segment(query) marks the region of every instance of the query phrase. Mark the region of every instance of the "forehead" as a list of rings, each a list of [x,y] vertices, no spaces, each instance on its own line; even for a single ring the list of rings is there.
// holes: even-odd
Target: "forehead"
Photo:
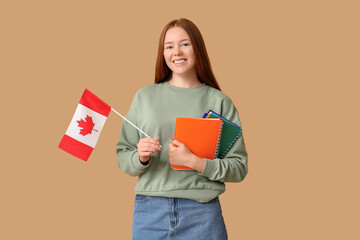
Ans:
[[[165,37],[165,43],[170,42],[177,42],[186,39],[190,40],[190,38],[186,31],[183,28],[179,27],[172,27],[166,32]]]

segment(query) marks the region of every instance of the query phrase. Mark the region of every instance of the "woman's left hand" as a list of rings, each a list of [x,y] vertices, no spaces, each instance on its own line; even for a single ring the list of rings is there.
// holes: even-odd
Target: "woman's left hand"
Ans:
[[[176,140],[172,139],[169,140],[172,142],[169,146],[169,151],[168,155],[169,161],[171,165],[182,166],[188,167],[196,170],[200,172],[204,169],[206,160],[198,157],[192,153],[190,149],[184,144]]]

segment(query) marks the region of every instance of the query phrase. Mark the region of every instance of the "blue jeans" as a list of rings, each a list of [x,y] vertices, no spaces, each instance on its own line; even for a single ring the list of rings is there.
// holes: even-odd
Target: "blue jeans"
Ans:
[[[218,197],[207,203],[200,203],[193,200],[178,198],[154,197],[136,195],[135,202],[133,219],[132,240],[179,240],[227,240],[227,233],[222,214],[220,203]]]

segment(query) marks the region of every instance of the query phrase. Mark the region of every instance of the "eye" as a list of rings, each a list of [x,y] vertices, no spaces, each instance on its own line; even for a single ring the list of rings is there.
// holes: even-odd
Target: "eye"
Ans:
[[[165,49],[171,49],[173,47],[169,45],[167,45],[166,47],[165,45]]]
[[[188,43],[183,43],[183,46],[190,46],[190,44]]]

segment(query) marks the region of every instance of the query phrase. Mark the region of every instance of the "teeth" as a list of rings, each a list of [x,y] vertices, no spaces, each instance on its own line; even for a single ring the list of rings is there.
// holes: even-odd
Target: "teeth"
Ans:
[[[178,61],[174,61],[175,65],[176,64],[184,62],[184,60],[180,60]]]

